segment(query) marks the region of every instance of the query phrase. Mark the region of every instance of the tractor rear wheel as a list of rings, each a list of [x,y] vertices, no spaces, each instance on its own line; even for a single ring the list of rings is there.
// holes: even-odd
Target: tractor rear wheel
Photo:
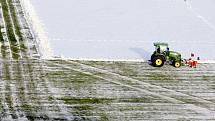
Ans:
[[[179,68],[181,66],[181,62],[175,61],[173,64],[174,67]]]
[[[162,67],[163,66],[165,61],[163,57],[164,56],[154,56],[154,58],[152,60],[152,65],[155,67]]]

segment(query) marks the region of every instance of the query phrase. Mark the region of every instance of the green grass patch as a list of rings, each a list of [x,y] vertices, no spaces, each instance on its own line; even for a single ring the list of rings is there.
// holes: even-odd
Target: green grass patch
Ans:
[[[20,51],[18,47],[17,43],[13,42],[9,43],[11,44],[12,56],[14,59],[18,59],[20,57],[19,52]]]
[[[215,76],[211,76],[203,75],[202,78],[202,80],[207,81],[211,80],[215,80]]]
[[[83,118],[86,119],[83,117],[87,116],[91,116],[94,114],[91,112],[97,108],[92,107],[94,106],[84,105],[80,105],[82,106],[74,106],[73,105],[71,114],[75,116],[78,116],[79,118]]]
[[[6,53],[6,47],[4,43],[1,45],[1,53],[3,58],[6,58],[7,54]]]
[[[19,38],[20,41],[23,41],[22,32],[21,34],[19,23],[17,19],[17,18],[14,7],[12,3],[12,0],[8,0],[9,6],[11,13],[11,14],[13,21],[15,29],[16,34]]]
[[[62,100],[66,103],[64,104],[107,104],[112,102],[113,100],[114,99],[100,98],[78,98],[68,97],[64,97],[62,98],[58,98],[58,100]]]
[[[22,110],[26,111],[24,112],[32,111],[32,110],[34,107],[26,103],[27,104],[22,104],[21,106]]]
[[[172,76],[165,74],[157,73],[153,73],[149,75],[149,79],[152,80],[165,80],[163,81],[168,80],[175,80]]]
[[[47,78],[52,81],[55,86],[58,86],[63,87],[69,89],[73,89],[79,91],[77,90],[82,90],[83,88],[88,89],[86,88],[90,89],[94,83],[95,84],[98,80],[102,80],[97,78],[91,75],[89,75],[82,73],[71,70],[63,70],[65,71],[61,70],[57,70],[55,71],[46,73],[45,76]]]
[[[83,105],[79,106],[75,106],[71,107],[73,108],[80,111],[87,111],[96,109],[92,106],[86,105]]]
[[[15,113],[13,105],[13,100],[11,88],[10,83],[11,85],[11,79],[9,65],[6,63],[4,63],[4,67],[5,71],[4,70],[5,79],[7,80],[4,80],[6,84],[5,85],[5,100],[11,113],[11,115],[13,119],[17,119],[17,115]]]
[[[11,78],[10,74],[9,65],[6,63],[4,63],[4,68],[3,79],[8,80],[12,79]]]
[[[154,100],[152,99],[148,97],[149,98],[145,97],[140,97],[142,98],[134,98],[124,99],[124,98],[117,100],[120,102],[133,103],[150,103]]]
[[[110,120],[107,115],[108,114],[102,113],[101,112],[100,118],[101,116],[100,120],[103,121],[110,121]]]

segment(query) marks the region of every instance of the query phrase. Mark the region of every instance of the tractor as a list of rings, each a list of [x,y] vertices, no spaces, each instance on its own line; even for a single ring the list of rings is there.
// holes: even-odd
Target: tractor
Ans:
[[[171,63],[174,67],[179,68],[181,66],[182,62],[181,54],[177,52],[171,51],[170,51],[167,43],[154,43],[155,49],[155,50],[151,57],[151,61],[153,66],[156,67],[162,67],[167,61],[170,65]]]

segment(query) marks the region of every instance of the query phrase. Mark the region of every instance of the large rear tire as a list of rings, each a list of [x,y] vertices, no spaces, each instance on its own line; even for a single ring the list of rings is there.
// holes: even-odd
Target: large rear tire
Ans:
[[[154,56],[152,59],[152,65],[155,67],[162,67],[164,65],[165,59],[164,60],[163,56]]]

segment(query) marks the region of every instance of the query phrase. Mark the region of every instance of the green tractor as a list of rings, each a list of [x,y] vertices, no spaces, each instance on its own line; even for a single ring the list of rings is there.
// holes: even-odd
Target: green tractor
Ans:
[[[153,66],[156,67],[161,67],[163,66],[165,62],[167,62],[171,64],[175,67],[178,68],[180,67],[182,63],[181,54],[177,52],[171,51],[169,51],[169,48],[167,43],[154,43],[155,49],[155,50],[151,57],[151,61]]]

